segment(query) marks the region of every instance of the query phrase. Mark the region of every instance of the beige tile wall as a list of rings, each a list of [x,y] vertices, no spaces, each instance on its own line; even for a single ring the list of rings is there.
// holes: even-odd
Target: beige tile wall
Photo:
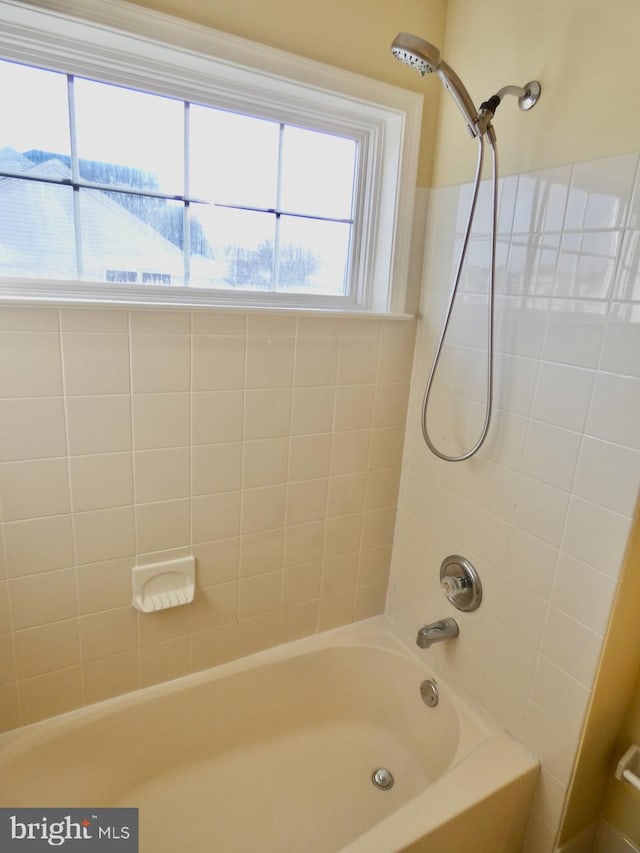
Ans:
[[[0,311],[0,486],[2,529],[0,589],[0,729],[6,729],[225,661],[257,650],[381,612],[385,603],[415,330],[411,321],[256,313],[4,307]],[[154,614],[140,614],[131,607],[131,566],[190,552],[197,557],[197,592],[193,605]]]
[[[542,769],[523,853],[552,853],[600,659],[640,490],[640,155],[635,153],[503,177],[500,183],[496,285],[496,353],[493,420],[486,442],[474,458],[455,464],[442,462],[425,448],[420,427],[420,411],[427,374],[445,314],[471,191],[469,184],[432,190],[421,317],[418,334],[387,611],[413,643],[419,625],[453,615],[460,623],[460,637],[422,652],[428,661],[482,705],[541,761]],[[485,411],[487,302],[490,219],[490,183],[483,184],[466,266],[430,401],[428,422],[433,440],[448,454],[472,448],[481,431]],[[439,586],[439,566],[448,554],[462,554],[474,562],[483,583],[483,605],[475,613],[458,613],[446,600]]]

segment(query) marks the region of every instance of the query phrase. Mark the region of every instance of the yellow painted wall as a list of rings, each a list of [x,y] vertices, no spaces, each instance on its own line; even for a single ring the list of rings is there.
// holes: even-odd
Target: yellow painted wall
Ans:
[[[640,678],[635,685],[632,697],[609,764],[608,784],[604,799],[603,816],[610,823],[616,826],[636,845],[640,845],[640,793],[627,783],[616,781],[612,774],[613,767],[631,744],[640,744]],[[640,621],[637,614],[640,609],[640,515],[636,520],[635,533],[631,543],[620,592],[612,623],[612,633],[619,637],[618,648],[618,658],[609,669],[623,666],[627,672],[640,661]],[[598,690],[603,705],[607,702],[606,691]],[[618,619],[618,609],[624,610],[622,617]]]
[[[513,101],[503,103],[495,120],[503,173],[512,173],[640,150],[640,110],[636,109],[640,75],[638,69],[638,39],[640,32],[640,2],[634,0],[493,0],[449,0],[445,57],[461,77],[477,104],[506,84],[522,85],[535,77],[543,84],[543,98],[530,114],[520,112]],[[459,114],[448,98],[443,100],[434,184],[445,185],[471,179],[475,146],[464,131]]]
[[[537,77],[544,87],[543,97],[533,112],[525,116],[511,103],[503,103],[496,121],[503,174],[633,151],[640,149],[640,111],[633,108],[637,82],[637,35],[640,30],[640,2],[634,0],[533,0],[322,0],[135,0],[141,5],[417,91],[425,96],[422,145],[418,179],[419,186],[444,185],[470,179],[476,151],[450,98],[440,98],[442,88],[436,78],[421,78],[391,57],[388,45],[399,30],[412,32],[442,47],[444,56],[460,75],[477,105],[504,84],[520,84]],[[434,148],[440,149],[434,174]]]
[[[631,840],[637,845],[640,845],[640,793],[631,786],[625,783],[616,781],[610,775],[604,802],[603,816],[610,823],[616,826]],[[636,684],[633,697],[617,743],[615,762],[632,743],[640,744],[640,679]],[[640,573],[640,554],[635,569],[636,575]],[[630,649],[627,644],[627,655]]]
[[[640,516],[637,515],[627,554],[582,738],[561,831],[561,842],[569,841],[603,813],[609,822],[619,827],[635,842],[640,844],[640,794],[627,785],[615,781],[613,775],[617,762],[630,743],[640,741],[640,684],[633,689],[640,659],[640,621],[637,614],[640,608]],[[623,726],[625,712],[628,719]]]
[[[439,44],[443,42],[447,0],[321,0],[186,0],[137,0],[138,4],[278,48],[425,94],[422,147],[418,179],[419,186],[429,186],[431,181],[436,120],[440,91],[440,86],[431,86],[392,57],[390,50],[391,41],[399,31],[413,32]]]

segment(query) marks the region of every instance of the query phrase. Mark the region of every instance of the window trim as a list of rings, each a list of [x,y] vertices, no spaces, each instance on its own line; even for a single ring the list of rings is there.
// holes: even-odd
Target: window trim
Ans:
[[[356,211],[363,224],[360,241],[356,241],[354,299],[304,294],[230,292],[191,287],[115,286],[99,282],[0,278],[0,300],[37,301],[252,307],[272,306],[402,314],[405,307],[411,232],[423,99],[413,92],[186,21],[117,0],[37,0],[37,7],[17,0],[0,0],[0,57],[223,108],[246,109],[246,113],[358,137],[361,151],[360,166],[366,173]]]

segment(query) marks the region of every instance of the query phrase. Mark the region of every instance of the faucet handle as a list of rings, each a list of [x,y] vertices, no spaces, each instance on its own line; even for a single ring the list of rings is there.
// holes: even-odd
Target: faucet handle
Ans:
[[[440,581],[442,589],[450,603],[462,611],[472,611],[479,607],[482,599],[482,588],[479,576],[474,566],[465,558],[459,555],[451,555],[442,562],[440,569]]]
[[[441,581],[441,587],[447,598],[451,598],[455,596],[466,588],[467,584],[463,578],[450,576],[444,576]]]

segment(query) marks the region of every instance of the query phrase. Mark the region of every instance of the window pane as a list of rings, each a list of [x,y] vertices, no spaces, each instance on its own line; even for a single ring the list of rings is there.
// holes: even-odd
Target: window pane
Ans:
[[[223,208],[210,207],[205,209],[199,208],[194,220],[204,240],[199,249],[192,240],[191,269],[191,284],[195,286],[229,288],[249,290],[270,290],[272,286],[273,254],[275,217],[269,214]],[[195,227],[192,223],[192,236]]]
[[[304,219],[282,216],[280,222],[280,239],[279,290],[291,292],[333,295],[346,295],[346,277],[349,251],[350,229],[349,224]]]
[[[87,279],[123,283],[180,285],[184,283],[184,266],[182,248],[182,225],[183,207],[181,203],[92,190],[80,190],[81,229],[84,275]],[[147,203],[146,209],[141,209],[141,203]]]
[[[278,123],[195,105],[190,105],[190,182],[192,195],[214,202],[262,208],[274,208],[276,204],[279,128]]]
[[[84,180],[181,195],[184,187],[184,118],[184,104],[180,101],[87,80],[75,78],[76,127],[80,175]]]
[[[0,178],[0,274],[7,276],[39,277],[77,279],[72,188],[11,178]]]
[[[7,171],[50,176],[56,178],[68,177],[70,145],[66,75],[4,61],[0,61],[0,91],[2,95],[2,121],[0,125],[0,168]]]
[[[355,167],[356,144],[354,140],[313,131],[286,126],[284,132],[282,163],[281,209],[285,211],[345,219],[351,217]]]

